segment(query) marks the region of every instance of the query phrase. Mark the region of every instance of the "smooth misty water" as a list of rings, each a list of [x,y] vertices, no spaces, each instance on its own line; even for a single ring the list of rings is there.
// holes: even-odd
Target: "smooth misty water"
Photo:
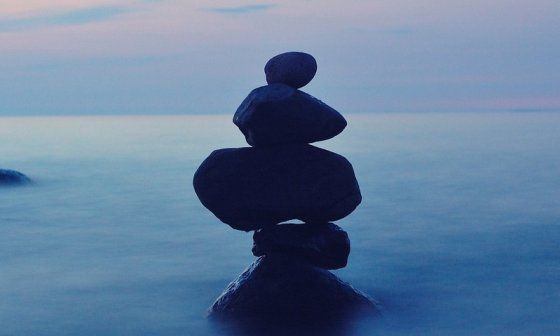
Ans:
[[[165,117],[0,118],[0,167],[22,170],[37,182],[32,187],[0,189],[0,335],[211,335],[219,333],[204,317],[205,310],[233,278],[252,262],[250,234],[235,231],[222,224],[200,205],[190,183],[195,169],[212,149],[245,145],[242,136],[226,116]],[[560,114],[398,114],[394,115],[349,116],[349,128],[337,138],[319,145],[346,156],[354,165],[365,200],[356,212],[338,223],[347,230],[353,244],[348,267],[335,273],[381,301],[386,316],[375,324],[359,325],[356,335],[560,335]]]

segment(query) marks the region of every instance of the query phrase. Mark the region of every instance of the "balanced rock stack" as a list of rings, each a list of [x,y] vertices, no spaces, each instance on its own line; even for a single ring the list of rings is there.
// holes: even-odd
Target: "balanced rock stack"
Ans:
[[[340,155],[308,144],[332,138],[346,128],[346,121],[342,115],[324,103],[298,89],[310,82],[316,73],[317,63],[311,55],[299,52],[289,52],[273,57],[265,66],[267,85],[253,90],[236,111],[233,120],[252,147],[220,149],[213,152],[202,164],[194,175],[194,188],[202,203],[223,222],[238,230],[254,231],[252,252],[258,258],[240,277],[230,284],[209,310],[210,316],[238,319],[268,320],[272,319],[305,320],[316,318],[342,318],[356,311],[377,311],[374,303],[365,295],[343,282],[327,270],[345,268],[350,250],[350,243],[346,232],[332,222],[343,218],[350,214],[361,202],[360,190],[351,164]],[[303,221],[303,224],[279,224],[294,219]]]

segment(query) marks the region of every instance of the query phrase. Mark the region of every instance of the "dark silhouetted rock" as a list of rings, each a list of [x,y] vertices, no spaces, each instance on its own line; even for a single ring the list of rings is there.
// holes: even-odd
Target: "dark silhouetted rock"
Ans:
[[[300,88],[308,84],[312,80],[316,73],[317,69],[317,64],[315,58],[307,53],[299,52],[286,52],[278,55],[270,59],[266,64],[264,69],[267,83],[271,84],[276,83],[280,83],[288,85],[295,88]]]
[[[0,169],[0,186],[3,185],[12,185],[25,184],[31,182],[31,180],[25,175],[19,172],[12,170]]]
[[[253,146],[264,146],[287,143],[310,143],[329,139],[339,134],[348,124],[341,114],[319,100],[303,92],[282,84],[273,84],[258,88],[252,91],[239,107],[234,116],[233,121],[243,133],[248,143]]]
[[[252,251],[255,256],[283,254],[302,259],[307,261],[315,266],[326,269],[338,269],[346,266],[348,257],[350,252],[350,242],[347,233],[338,226],[332,223],[324,224],[284,224],[266,227],[255,232],[253,236],[254,245]]]
[[[310,324],[314,321],[345,320],[357,314],[377,315],[379,311],[376,305],[369,297],[350,286],[328,271],[287,256],[263,256],[258,259],[234,281],[230,284],[209,310],[209,316],[215,318],[242,320],[253,320],[263,322],[290,322],[299,321]]]
[[[298,219],[308,223],[324,223],[338,220],[350,214],[361,201],[361,194],[351,164],[343,156],[309,145],[285,145],[287,146],[235,148],[215,150],[201,165],[194,176],[194,188],[202,203],[222,221],[237,229],[247,231],[258,229],[267,225],[280,223],[292,219]]]

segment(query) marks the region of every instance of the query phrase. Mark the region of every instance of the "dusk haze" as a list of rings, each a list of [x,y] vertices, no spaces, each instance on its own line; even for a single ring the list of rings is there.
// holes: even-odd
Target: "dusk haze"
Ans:
[[[227,114],[252,84],[261,82],[261,60],[287,50],[302,50],[315,55],[322,69],[308,89],[311,93],[328,99],[335,106],[354,113],[397,112],[551,111],[560,109],[559,77],[560,59],[560,4],[556,0],[427,1],[290,1],[275,2],[138,0],[35,0],[19,1],[1,0],[0,8],[0,115],[163,114]]]

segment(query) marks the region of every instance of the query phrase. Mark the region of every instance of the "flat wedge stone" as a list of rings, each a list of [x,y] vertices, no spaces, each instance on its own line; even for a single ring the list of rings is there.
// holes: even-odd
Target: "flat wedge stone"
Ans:
[[[263,228],[255,232],[253,236],[253,245],[252,252],[256,256],[283,254],[292,256],[307,261],[315,266],[326,269],[338,269],[346,266],[350,250],[350,241],[346,232],[336,225],[332,223],[324,223],[319,224],[282,224]]]

